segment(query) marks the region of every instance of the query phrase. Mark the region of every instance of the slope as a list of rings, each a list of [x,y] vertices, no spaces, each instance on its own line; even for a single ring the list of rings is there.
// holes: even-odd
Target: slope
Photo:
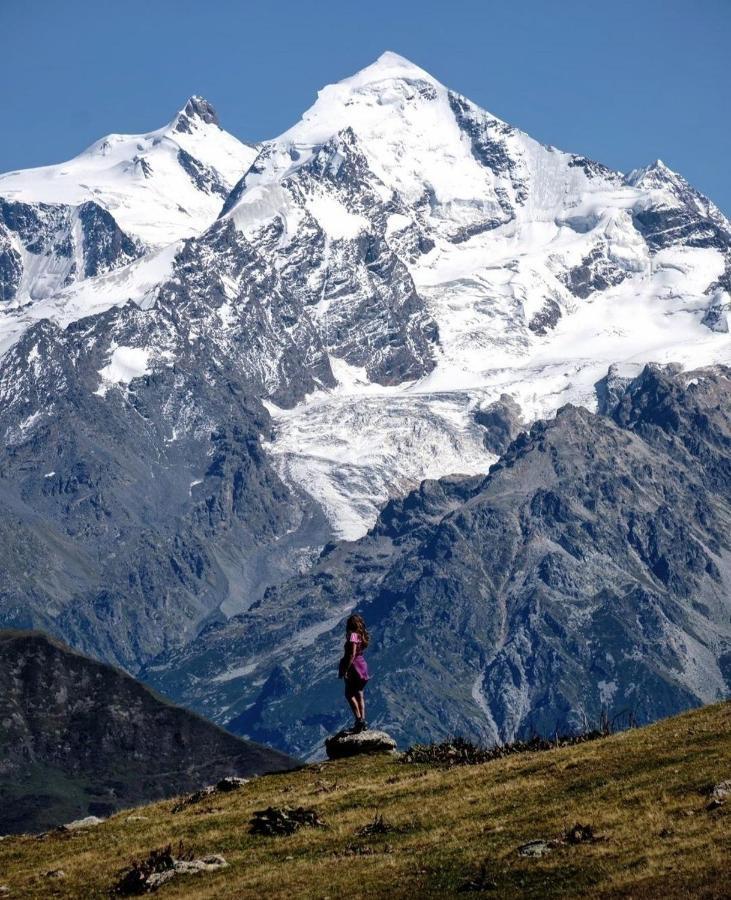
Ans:
[[[710,787],[731,775],[731,706],[726,703],[587,744],[539,753],[522,754],[481,765],[447,769],[408,765],[389,758],[346,760],[255,780],[239,791],[217,798],[215,810],[194,805],[174,815],[168,802],[140,809],[144,819],[132,822],[124,812],[86,833],[46,839],[16,838],[0,842],[0,869],[11,896],[46,897],[51,883],[57,897],[104,897],[131,860],[144,858],[152,848],[181,843],[197,856],[222,853],[229,865],[219,872],[177,877],[161,891],[168,897],[223,898],[360,896],[406,898],[463,896],[465,892],[506,897],[550,897],[719,898],[727,896],[731,854],[729,831],[730,801],[715,809],[707,809]],[[262,837],[246,833],[255,809],[301,805],[316,808],[328,828],[304,828],[289,837]],[[521,856],[517,849],[530,840],[559,838],[577,823],[592,826],[598,840],[560,845],[540,858]],[[378,813],[394,828],[389,834],[358,834]],[[42,874],[60,868],[66,878],[49,880]]]

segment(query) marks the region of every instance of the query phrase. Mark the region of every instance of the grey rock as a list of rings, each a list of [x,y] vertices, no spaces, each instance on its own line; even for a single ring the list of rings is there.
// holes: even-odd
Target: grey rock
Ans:
[[[731,797],[731,780],[725,780],[714,785],[710,793],[708,808],[717,808],[725,804]]]
[[[103,823],[104,819],[91,815],[59,826],[59,830],[64,831],[73,831],[85,829],[93,827]]]
[[[394,753],[396,749],[396,741],[386,732],[378,730],[367,730],[359,733],[353,733],[342,731],[326,740],[325,745],[327,756],[331,759],[337,759],[362,755],[385,753]]]
[[[541,839],[537,839],[528,842],[522,845],[517,849],[520,856],[531,858],[540,858],[552,852],[556,845],[556,841]]]

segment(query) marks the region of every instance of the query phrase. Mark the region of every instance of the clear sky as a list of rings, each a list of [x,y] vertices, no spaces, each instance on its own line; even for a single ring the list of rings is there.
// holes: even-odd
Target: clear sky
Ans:
[[[144,132],[168,122],[191,93],[203,94],[217,108],[223,126],[241,138],[254,141],[277,135],[300,117],[322,85],[354,73],[388,48],[404,55],[485,108],[542,141],[589,156],[624,171],[661,158],[731,214],[731,0],[340,0],[112,0],[0,0],[0,81],[2,93],[0,171],[63,161],[108,132]]]

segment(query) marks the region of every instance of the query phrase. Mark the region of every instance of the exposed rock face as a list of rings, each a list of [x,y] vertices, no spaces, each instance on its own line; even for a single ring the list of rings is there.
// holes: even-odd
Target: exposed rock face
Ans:
[[[330,759],[335,759],[379,753],[393,753],[396,749],[396,741],[384,731],[376,730],[367,730],[359,733],[351,733],[343,730],[332,736],[325,741],[325,747],[327,755]]]
[[[243,776],[291,768],[296,762],[282,754],[239,739],[187,711],[168,704],[121,671],[79,655],[39,633],[0,631],[0,772],[0,833],[39,830],[70,821],[74,815],[85,816],[65,826],[69,831],[99,824],[98,814],[107,815],[124,806],[173,795],[233,774]]]
[[[124,266],[142,255],[143,246],[122,231],[112,215],[96,202],[87,201],[77,206],[57,204],[32,204],[8,201],[0,197],[0,301],[27,300],[45,297],[75,282],[103,274]]]
[[[201,709],[214,710],[237,731],[306,755],[315,754],[324,732],[338,726],[341,697],[335,673],[344,615],[355,606],[370,626],[368,712],[373,723],[386,722],[399,742],[426,741],[457,734],[482,742],[579,731],[624,712],[646,721],[725,696],[731,691],[730,558],[731,478],[731,372],[720,369],[686,373],[649,368],[614,394],[604,417],[570,406],[516,438],[486,478],[442,480],[387,506],[370,534],[358,542],[327,546],[311,572],[271,590],[248,613],[206,633],[147,675],[167,693]]]

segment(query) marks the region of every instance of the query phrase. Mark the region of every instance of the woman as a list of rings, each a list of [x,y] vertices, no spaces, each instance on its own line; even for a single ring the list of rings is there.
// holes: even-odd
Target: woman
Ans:
[[[339,666],[339,677],[345,679],[345,695],[355,717],[354,733],[358,733],[367,729],[365,714],[364,689],[369,678],[368,667],[363,654],[369,643],[369,635],[363,619],[360,615],[352,614],[346,622],[346,635],[345,650]]]

